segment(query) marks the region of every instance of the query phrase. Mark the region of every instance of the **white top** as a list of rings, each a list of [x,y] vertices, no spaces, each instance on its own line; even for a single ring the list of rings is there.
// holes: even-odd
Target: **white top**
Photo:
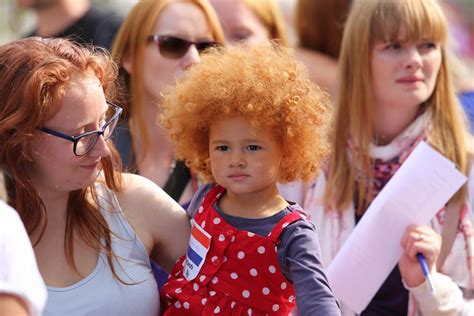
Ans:
[[[132,285],[123,284],[113,276],[104,253],[100,253],[97,265],[93,271],[82,280],[70,286],[64,288],[48,287],[48,299],[44,315],[90,315],[154,315],[158,315],[160,308],[158,288],[154,278],[146,248],[126,219],[114,193],[102,186],[97,187],[101,212],[113,233],[112,237],[112,248],[119,261],[114,260],[114,268],[121,280]]]
[[[40,275],[30,240],[19,216],[17,212],[0,200],[0,292],[16,295],[26,301],[31,315],[41,315],[46,299],[46,291],[44,283]]]

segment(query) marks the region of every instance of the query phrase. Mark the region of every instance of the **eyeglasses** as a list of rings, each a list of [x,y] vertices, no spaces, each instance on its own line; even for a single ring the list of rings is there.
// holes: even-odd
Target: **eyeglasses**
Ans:
[[[45,133],[61,138],[68,140],[74,143],[73,151],[76,156],[81,156],[85,155],[94,147],[97,142],[99,137],[103,136],[104,140],[109,139],[113,132],[116,126],[123,109],[109,102],[107,102],[114,112],[106,122],[99,130],[87,132],[76,136],[72,136],[44,127],[38,127],[37,129]]]
[[[158,44],[159,50],[161,55],[167,58],[174,59],[178,59],[183,57],[187,52],[191,45],[195,45],[196,48],[200,54],[206,50],[212,47],[217,47],[221,45],[216,42],[210,41],[194,42],[172,36],[151,35],[147,37],[147,42],[153,42]]]

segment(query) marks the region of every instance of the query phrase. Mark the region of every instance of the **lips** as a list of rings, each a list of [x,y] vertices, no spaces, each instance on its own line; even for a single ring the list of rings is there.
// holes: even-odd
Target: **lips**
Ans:
[[[246,174],[232,174],[228,176],[230,177],[229,178],[235,181],[241,181],[246,179],[250,176]]]
[[[398,83],[412,83],[424,81],[423,80],[421,77],[413,76],[406,76],[401,78],[400,78],[395,81]]]

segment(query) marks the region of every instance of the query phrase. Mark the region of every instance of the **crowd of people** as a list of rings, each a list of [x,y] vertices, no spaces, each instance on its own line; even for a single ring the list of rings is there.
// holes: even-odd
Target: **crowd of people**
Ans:
[[[404,315],[474,315],[474,167],[474,118],[474,85],[461,59],[455,56],[448,24],[439,0],[298,0],[295,20],[298,40],[294,46],[287,35],[287,26],[276,0],[139,0],[124,19],[97,8],[86,0],[18,0],[19,5],[36,11],[38,27],[24,38],[0,45],[0,200],[0,255],[0,315]],[[363,310],[358,312],[332,292],[326,271],[369,208],[418,145],[424,141],[454,163],[467,180],[428,223],[409,225],[400,237],[401,257]],[[419,255],[426,259],[427,272],[420,266]]]

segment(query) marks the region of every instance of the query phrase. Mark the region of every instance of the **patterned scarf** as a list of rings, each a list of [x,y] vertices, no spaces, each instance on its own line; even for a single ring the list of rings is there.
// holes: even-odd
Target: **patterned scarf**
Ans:
[[[426,138],[424,131],[424,127],[425,113],[423,113],[416,118],[414,122],[401,133],[390,143],[383,146],[377,146],[371,143],[369,150],[369,154],[372,159],[373,169],[372,179],[369,185],[369,178],[362,169],[356,169],[356,173],[355,178],[357,182],[363,182],[372,187],[371,196],[367,197],[369,203],[373,200],[383,188],[408,157],[417,145]],[[347,153],[350,161],[357,150],[350,137],[347,142]]]

